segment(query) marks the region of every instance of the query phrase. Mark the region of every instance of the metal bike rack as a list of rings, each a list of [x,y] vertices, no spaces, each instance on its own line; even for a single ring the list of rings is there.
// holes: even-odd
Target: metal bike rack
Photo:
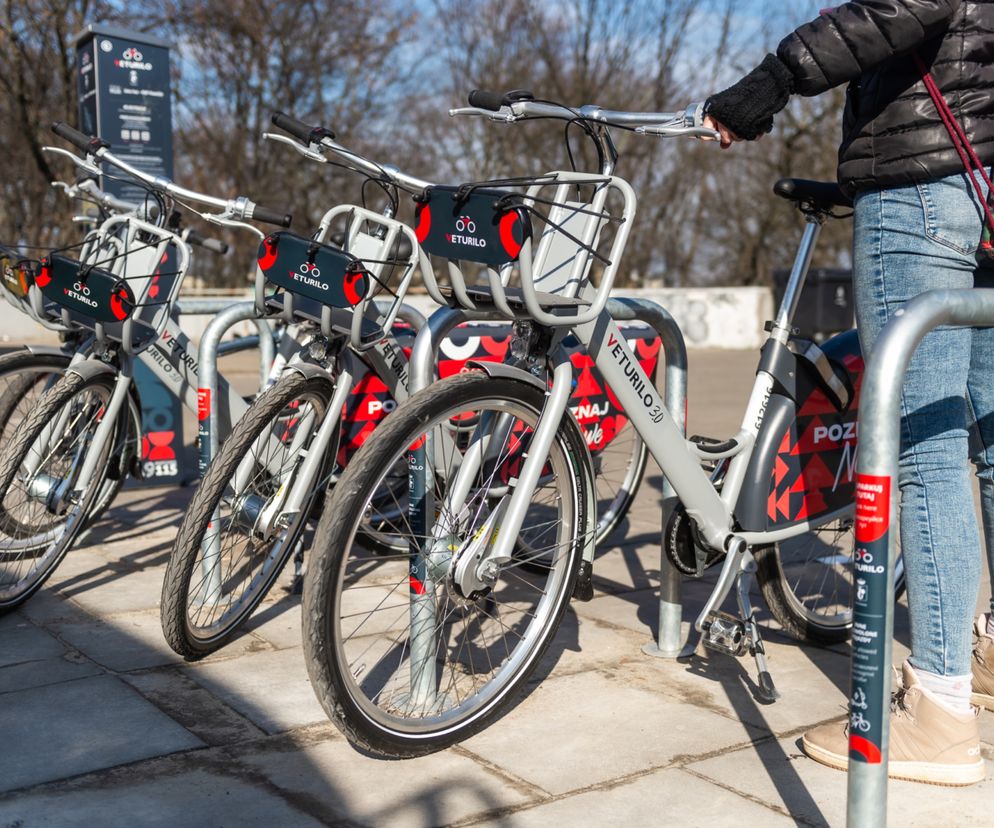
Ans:
[[[687,372],[687,353],[684,338],[675,320],[663,307],[647,299],[613,298],[608,301],[606,309],[613,319],[620,321],[640,321],[652,327],[661,339],[665,368],[665,386],[664,401],[677,426],[684,432],[686,428]],[[508,321],[505,317],[496,312],[467,311],[460,308],[444,308],[432,314],[427,323],[427,332],[417,338],[410,360],[410,389],[412,394],[430,385],[434,378],[434,370],[442,340],[461,323],[472,321]],[[658,639],[645,645],[642,650],[649,655],[674,658],[680,654],[682,647],[682,607],[680,595],[681,576],[668,559],[661,545],[659,620]],[[671,513],[678,501],[668,481],[664,477],[662,493],[661,537]]]
[[[609,300],[607,310],[616,321],[636,320],[647,324],[659,334],[664,358],[664,403],[676,426],[686,436],[687,394],[687,377],[688,363],[686,345],[680,328],[669,312],[656,303],[645,299],[619,298]],[[657,640],[643,645],[642,652],[656,657],[675,658],[681,653],[683,645],[682,626],[681,575],[666,556],[664,545],[665,528],[672,513],[679,501],[670,483],[664,476],[662,488],[660,558],[660,590]]]
[[[216,313],[205,330],[198,351],[198,357],[201,397],[204,401],[198,414],[200,419],[198,439],[199,467],[202,477],[219,447],[219,410],[216,405],[218,385],[217,359],[225,350],[221,340],[225,333],[234,325],[242,321],[252,321],[259,329],[260,367],[260,377],[263,384],[271,369],[275,358],[275,348],[271,327],[265,319],[259,318],[254,300],[231,304],[228,300],[209,299],[205,300],[183,300],[181,313]],[[403,304],[398,313],[398,317],[408,323],[417,331],[425,324],[425,317],[411,306]],[[376,300],[378,306],[389,307],[387,300]]]
[[[852,658],[847,825],[860,827],[886,824],[892,644],[894,615],[893,578],[897,546],[897,505],[900,434],[900,401],[906,370],[916,348],[927,333],[940,325],[994,327],[994,289],[931,290],[908,302],[884,328],[875,345],[863,379],[859,417],[859,454],[857,468],[856,549],[863,553],[855,571]],[[852,725],[858,715],[859,727]]]

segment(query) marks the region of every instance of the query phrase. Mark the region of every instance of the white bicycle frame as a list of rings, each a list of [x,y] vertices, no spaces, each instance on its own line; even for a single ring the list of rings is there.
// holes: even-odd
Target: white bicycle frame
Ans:
[[[810,521],[771,531],[734,532],[734,510],[775,383],[774,375],[760,367],[738,433],[723,452],[708,451],[685,438],[601,300],[607,296],[635,210],[635,197],[626,183],[628,203],[618,236],[624,240],[614,248],[598,289],[584,279],[579,295],[591,305],[570,317],[545,313],[526,277],[535,284],[547,276],[548,267],[521,266],[523,295],[528,312],[509,315],[571,330],[584,346],[693,521],[704,543],[726,555],[719,580],[694,626],[700,631],[709,615],[722,604],[740,574],[755,569],[749,546],[783,541],[852,514],[852,505]],[[482,583],[484,573],[509,561],[562,418],[572,416],[567,409],[572,387],[572,366],[561,349],[550,355],[553,371],[545,403],[516,484],[501,498],[469,543],[487,550],[476,555],[475,576]],[[476,433],[479,450],[467,450],[439,508],[430,502],[437,465],[430,439],[419,452],[411,452],[411,571],[420,575],[428,573],[430,556],[448,545],[449,520],[432,521],[432,515],[459,516],[487,449],[488,434]],[[435,617],[431,587],[426,583],[423,592],[411,595],[411,696],[418,704],[431,703],[434,692]],[[786,291],[769,338],[786,346],[792,329],[791,324],[821,224],[820,219],[809,217]],[[514,120],[531,112],[547,117],[563,117],[562,108],[524,102],[504,106],[500,113],[471,109],[452,112],[480,115],[497,120]],[[657,129],[643,127],[644,132],[699,135],[700,108],[691,107],[684,116],[651,116],[670,123]],[[580,111],[613,123],[646,124],[645,113],[608,113],[586,106]],[[720,493],[700,462],[721,459],[728,463]],[[610,176],[616,156],[608,132],[598,129],[606,157],[603,174]],[[754,624],[748,593],[741,580],[738,599],[743,619]],[[588,524],[583,535],[585,561],[593,561],[592,526]],[[575,281],[568,277],[550,290],[568,296]],[[495,307],[501,308],[499,285],[491,278]],[[583,239],[594,239],[599,229],[594,220]],[[450,279],[460,279],[459,268],[450,264]],[[755,656],[762,672],[766,670],[761,650]],[[683,128],[673,125],[682,118]]]

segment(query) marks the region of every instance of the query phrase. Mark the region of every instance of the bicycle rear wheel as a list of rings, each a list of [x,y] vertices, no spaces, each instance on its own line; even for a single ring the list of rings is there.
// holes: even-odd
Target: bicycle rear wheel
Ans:
[[[586,526],[590,474],[581,435],[569,421],[560,426],[538,489],[533,493],[521,531],[529,547],[546,562],[541,573],[524,569],[518,555],[505,562],[488,562],[476,556],[486,531],[492,540],[499,532],[499,517],[544,404],[543,390],[525,382],[473,372],[446,379],[411,397],[378,427],[351,461],[328,502],[315,536],[304,588],[304,643],[308,669],[314,689],[329,716],[354,744],[380,756],[408,757],[440,750],[486,727],[510,705],[551,642],[575,586],[582,548],[578,527]],[[417,530],[408,487],[399,493],[394,476],[399,465],[419,462],[416,450],[424,445],[428,456],[432,525],[427,536]],[[408,551],[386,555],[366,548],[362,533],[370,511],[394,498],[396,519],[378,530],[405,542]],[[447,501],[447,492],[455,485],[462,462],[472,471],[467,496],[458,503]],[[489,441],[484,462],[467,461],[471,450]]]
[[[306,377],[289,370],[271,388],[261,394],[237,423],[211,464],[185,514],[170,555],[163,584],[160,615],[164,636],[174,651],[190,660],[201,658],[225,645],[254,611],[272,587],[304,532],[311,506],[328,479],[322,470],[301,511],[283,526],[267,526],[274,518],[326,413],[335,386],[329,377]],[[337,446],[329,445],[323,469],[328,468]]]
[[[758,564],[757,579],[763,596],[772,614],[786,632],[802,641],[824,645],[844,642],[850,637],[852,622],[854,533],[852,519],[831,522],[790,540],[752,550]],[[903,560],[899,554],[895,580],[895,600],[904,592]]]
[[[87,487],[73,500],[68,500],[85,457],[92,448],[92,440],[113,391],[114,377],[104,373],[87,378],[68,372],[44,395],[0,456],[0,501],[6,529],[15,531],[0,543],[0,614],[11,610],[27,600],[54,571],[83,527],[103,483],[114,441],[113,437],[102,447],[94,476]],[[55,507],[52,502],[60,492],[64,507]]]
[[[632,423],[626,419],[625,424],[604,447],[592,455],[595,474],[595,489],[597,505],[597,522],[595,542],[598,546],[604,543],[626,516],[636,496],[645,471],[648,457],[648,450]]]

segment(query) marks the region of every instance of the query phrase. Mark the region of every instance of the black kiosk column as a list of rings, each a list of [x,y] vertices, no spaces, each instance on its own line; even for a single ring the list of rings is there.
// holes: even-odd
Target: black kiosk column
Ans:
[[[110,26],[92,24],[75,36],[80,128],[85,134],[96,135],[109,142],[114,153],[142,171],[155,175],[173,176],[172,120],[170,76],[170,44],[155,37]],[[149,484],[185,483],[182,411],[180,403],[142,362],[136,360],[135,375],[141,397],[144,433],[141,446],[143,478]],[[146,192],[137,184],[113,175],[110,167],[102,177],[99,187],[119,198],[138,204],[144,203]],[[165,273],[175,270],[165,261],[160,269]]]

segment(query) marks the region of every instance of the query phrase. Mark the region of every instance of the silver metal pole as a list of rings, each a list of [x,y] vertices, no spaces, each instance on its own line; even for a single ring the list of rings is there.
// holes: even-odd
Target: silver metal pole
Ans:
[[[994,289],[932,290],[913,299],[884,327],[870,355],[861,393],[856,498],[856,546],[862,560],[855,563],[854,615],[853,621],[847,824],[855,828],[886,825],[892,643],[894,614],[893,577],[897,547],[898,465],[900,442],[900,402],[906,371],[913,353],[926,334],[939,325],[994,326]]]
[[[664,379],[665,383],[664,398],[665,404],[674,422],[685,436],[686,430],[687,377],[688,361],[684,338],[674,318],[660,304],[644,299],[619,298],[608,300],[607,311],[617,321],[641,321],[651,326],[658,334],[661,341],[665,366]],[[662,490],[659,620],[657,639],[644,645],[642,649],[646,654],[658,657],[674,658],[681,654],[683,646],[682,624],[681,575],[664,553],[662,536],[671,514],[678,504],[676,494],[668,480],[664,477]]]

